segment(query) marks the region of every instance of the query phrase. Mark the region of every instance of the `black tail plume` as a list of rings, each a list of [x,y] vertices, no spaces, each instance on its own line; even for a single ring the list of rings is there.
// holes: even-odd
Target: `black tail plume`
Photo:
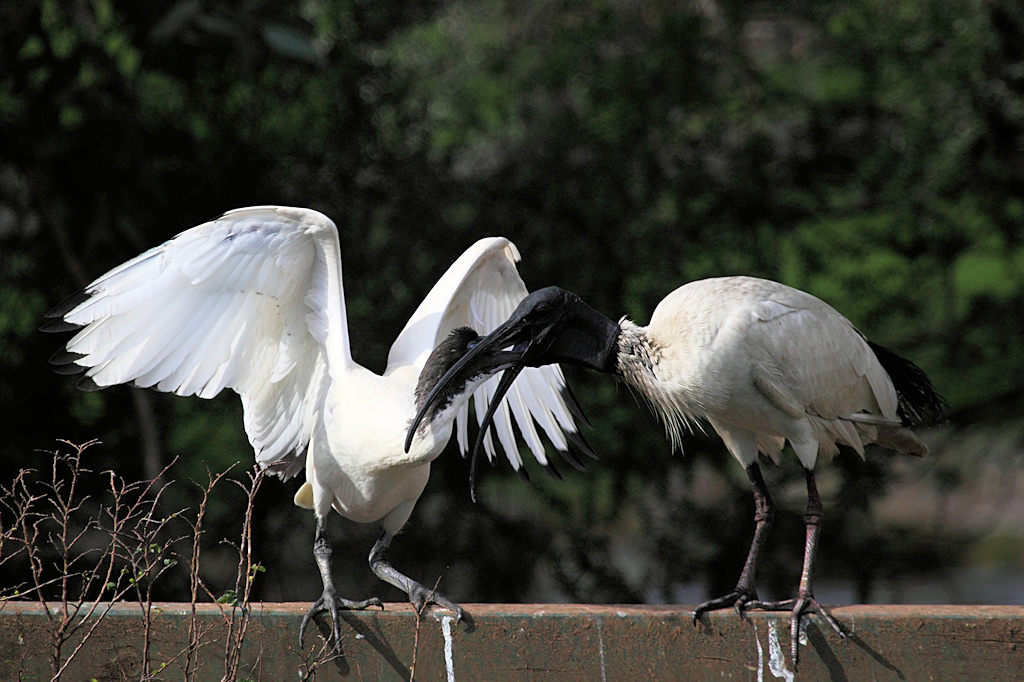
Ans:
[[[898,413],[907,426],[926,426],[940,423],[945,420],[945,410],[949,405],[934,389],[927,375],[913,362],[878,344],[868,341],[869,346],[891,379],[897,393],[899,409]]]

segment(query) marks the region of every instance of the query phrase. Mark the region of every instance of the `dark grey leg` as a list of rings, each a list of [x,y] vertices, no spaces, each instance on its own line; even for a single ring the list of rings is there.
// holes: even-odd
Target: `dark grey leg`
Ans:
[[[755,462],[746,469],[755,500],[755,529],[748,555],[735,589],[727,595],[701,603],[694,610],[693,619],[695,625],[703,613],[733,606],[742,618],[748,605],[758,603],[756,589],[756,572],[757,564],[766,544],[774,513],[774,503],[768,491],[757,463]]]
[[[813,595],[812,582],[813,566],[816,555],[823,509],[813,471],[805,470],[808,500],[804,518],[806,530],[804,561],[797,598],[774,602],[750,601],[746,607],[767,610],[791,610],[791,655],[795,671],[798,664],[799,624],[803,614],[817,613],[845,640],[846,633],[829,611],[818,602]]]
[[[422,585],[396,570],[386,559],[386,553],[392,538],[388,531],[384,529],[374,545],[369,556],[370,568],[378,578],[406,592],[410,601],[419,613],[429,603],[436,604],[453,612],[457,623],[461,620],[464,614],[463,610],[459,605],[433,590],[429,590]]]
[[[332,551],[325,527],[325,519],[318,516],[317,521],[313,553],[322,578],[323,588],[322,596],[309,608],[301,623],[299,642],[302,648],[305,629],[312,618],[321,613],[326,612],[331,615],[335,648],[340,647],[340,623],[339,608],[355,610],[375,606],[383,608],[382,602],[376,597],[361,601],[352,601],[337,596],[333,583],[331,567]]]

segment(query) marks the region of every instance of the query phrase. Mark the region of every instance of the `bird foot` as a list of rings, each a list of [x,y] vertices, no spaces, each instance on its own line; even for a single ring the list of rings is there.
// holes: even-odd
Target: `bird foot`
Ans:
[[[429,590],[419,583],[413,582],[409,592],[409,599],[412,604],[418,613],[422,613],[428,604],[434,604],[451,611],[454,613],[455,621],[457,624],[464,618],[464,610],[460,606],[435,590]]]
[[[749,609],[768,611],[791,611],[790,627],[791,633],[791,656],[795,671],[799,658],[799,633],[801,616],[809,614],[818,614],[843,640],[847,638],[847,633],[827,608],[820,604],[812,594],[803,595],[798,598],[778,601],[764,601],[757,599],[757,595],[751,590],[739,589],[722,597],[704,602],[694,609],[693,620],[695,626],[703,613],[733,606],[741,618],[745,618],[745,612]]]
[[[792,599],[777,601],[766,601],[755,599],[746,603],[745,608],[764,611],[788,611],[792,610],[796,603],[796,599]]]
[[[303,644],[305,631],[307,626],[315,616],[325,612],[330,614],[332,621],[332,629],[335,649],[340,648],[340,620],[339,609],[354,610],[361,610],[373,606],[380,607],[383,611],[383,604],[380,599],[375,597],[360,601],[354,601],[338,597],[333,589],[325,589],[320,597],[309,609],[305,615],[300,626],[299,640],[300,648]]]
[[[732,606],[741,618],[745,618],[745,611],[749,604],[758,602],[755,590],[738,587],[733,592],[718,598],[706,601],[695,607],[693,614],[693,622],[696,626],[700,618],[704,613],[709,611],[718,610]]]
[[[811,594],[805,594],[794,600],[789,600],[775,603],[781,606],[788,603],[792,604],[791,627],[791,657],[795,672],[799,661],[799,642],[800,620],[803,615],[815,613],[822,617],[844,641],[847,637],[847,633],[826,607],[822,606]]]

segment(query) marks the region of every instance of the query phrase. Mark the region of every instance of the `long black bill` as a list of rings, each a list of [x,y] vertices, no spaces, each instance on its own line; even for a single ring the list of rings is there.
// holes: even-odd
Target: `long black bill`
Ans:
[[[476,440],[471,452],[470,477],[470,492],[472,501],[476,503],[475,486],[477,464],[481,447],[488,431],[496,431],[493,421],[493,417],[503,398],[525,366],[521,361],[520,363],[504,371],[479,428]],[[498,434],[494,433],[495,439]]]
[[[488,433],[494,430],[493,416],[522,369],[553,364],[571,364],[609,373],[617,372],[619,326],[592,308],[571,292],[552,286],[534,292],[525,297],[506,321],[460,356],[431,388],[410,425],[405,444],[406,452],[423,420],[434,412],[436,403],[451,398],[452,392],[483,376],[504,371],[482,421],[472,453],[471,476],[471,491],[475,500],[474,484],[479,450]],[[567,431],[566,438],[583,453],[596,459],[591,448],[577,431]],[[587,423],[567,385],[562,392],[562,398],[575,417]],[[582,463],[566,450],[561,455],[575,468],[583,470]],[[557,471],[549,461],[545,467],[557,478]]]
[[[409,427],[403,449],[408,452],[416,432],[425,416],[430,413],[433,405],[443,394],[446,385],[473,363],[485,352],[489,352],[493,357],[474,373],[478,375],[484,373],[491,373],[515,367],[515,376],[525,367],[525,347],[502,352],[493,350],[506,348],[515,344],[524,336],[524,332],[517,328],[517,322],[510,319],[468,351],[442,375],[427,395]],[[499,395],[499,399],[508,390],[507,386]],[[481,424],[482,431],[488,425]],[[488,414],[493,415],[493,410],[489,410]]]

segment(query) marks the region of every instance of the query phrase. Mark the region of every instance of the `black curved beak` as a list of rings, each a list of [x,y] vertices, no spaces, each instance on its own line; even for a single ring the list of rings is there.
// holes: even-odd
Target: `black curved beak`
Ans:
[[[530,294],[521,301],[508,320],[474,345],[448,369],[430,390],[410,425],[405,442],[405,451],[409,450],[411,442],[423,419],[432,412],[437,401],[450,393],[446,384],[461,381],[463,385],[486,374],[503,372],[483,418],[471,455],[471,494],[479,450],[488,432],[494,428],[493,417],[505,395],[524,368],[567,363],[605,372],[616,372],[619,326],[590,307],[574,294],[558,287],[547,287]],[[585,420],[570,393],[569,406],[581,420]],[[582,439],[577,439],[583,452],[593,454]]]
[[[491,419],[498,404],[525,365],[530,336],[518,318],[512,317],[482,339],[449,368],[436,383],[428,394],[409,427],[403,449],[408,452],[415,434],[422,420],[442,394],[447,384],[460,375],[478,376],[504,371],[498,390],[487,412],[487,416],[481,426],[481,434],[491,427]],[[478,437],[477,447],[482,443],[482,435]],[[512,346],[512,350],[503,350]],[[507,378],[511,370],[511,378]]]
[[[412,439],[420,424],[449,383],[461,377],[475,378],[487,373],[504,372],[481,426],[481,434],[491,428],[494,411],[522,369],[558,363],[573,364],[604,372],[616,372],[619,326],[590,307],[577,296],[561,288],[552,286],[533,292],[523,299],[509,318],[492,332],[480,340],[450,367],[431,389],[410,425],[404,448],[409,451]],[[477,435],[477,447],[482,443],[483,435]]]

